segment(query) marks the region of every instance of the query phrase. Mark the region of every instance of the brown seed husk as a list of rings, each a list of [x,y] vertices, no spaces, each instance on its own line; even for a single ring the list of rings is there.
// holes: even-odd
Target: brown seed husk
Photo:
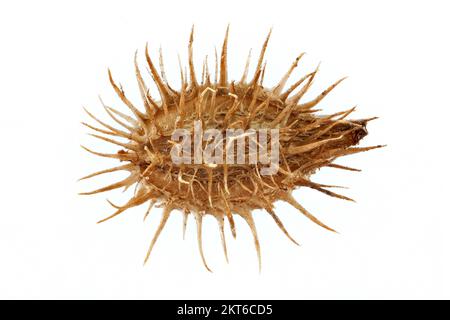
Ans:
[[[115,189],[136,186],[136,194],[123,206],[113,205],[116,211],[99,222],[106,221],[133,207],[149,203],[146,217],[155,201],[164,207],[162,218],[144,261],[146,261],[172,211],[177,210],[184,212],[183,234],[189,214],[193,215],[197,224],[198,242],[202,260],[209,271],[203,252],[201,235],[203,217],[208,214],[217,218],[225,256],[228,261],[224,228],[224,218],[229,222],[232,234],[236,237],[234,215],[239,215],[245,220],[252,231],[260,265],[260,246],[252,213],[256,209],[263,209],[269,213],[283,233],[296,244],[274,211],[274,203],[279,200],[287,202],[311,220],[326,229],[335,231],[316,218],[292,197],[292,190],[302,186],[314,189],[329,196],[352,201],[352,199],[329,190],[332,186],[312,182],[309,177],[322,166],[353,171],[358,170],[333,163],[337,158],[381,147],[377,146],[360,148],[354,147],[367,134],[366,123],[373,119],[353,120],[346,119],[356,108],[324,116],[316,115],[318,103],[344,79],[337,81],[312,100],[303,102],[304,95],[309,89],[319,69],[312,71],[285,90],[284,86],[303,56],[299,55],[279,83],[271,89],[263,87],[264,57],[270,36],[270,32],[262,46],[254,76],[247,82],[249,57],[241,81],[228,81],[227,59],[228,27],[220,56],[216,61],[215,81],[211,76],[205,59],[201,81],[197,80],[193,60],[193,28],[189,41],[188,71],[180,70],[182,86],[178,92],[167,83],[163,69],[159,74],[146,47],[145,55],[148,67],[160,93],[159,102],[151,96],[135,59],[136,76],[144,111],[135,106],[126,96],[121,86],[117,85],[108,71],[110,81],[113,88],[122,101],[132,112],[133,117],[124,114],[102,103],[109,116],[119,125],[120,129],[107,124],[88,113],[101,127],[83,124],[97,132],[93,136],[120,147],[117,153],[107,154],[85,149],[95,155],[117,159],[125,164],[88,175],[82,180],[102,174],[122,170],[129,172],[129,176],[123,180],[93,191],[81,194],[95,194]],[[173,146],[171,135],[176,128],[183,128],[192,131],[196,120],[201,121],[204,130],[212,128],[224,131],[229,128],[242,129],[279,129],[280,147],[280,160],[278,173],[266,177],[260,174],[261,164],[225,164],[213,166],[206,164],[187,164],[177,165],[172,162],[170,151]],[[115,138],[125,138],[127,142],[120,141]],[[159,63],[162,68],[162,54]]]

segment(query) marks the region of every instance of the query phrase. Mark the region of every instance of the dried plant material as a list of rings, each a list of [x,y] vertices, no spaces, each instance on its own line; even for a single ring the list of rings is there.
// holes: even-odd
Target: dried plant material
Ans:
[[[247,82],[250,60],[250,52],[240,81],[229,81],[227,61],[229,28],[227,28],[220,55],[216,59],[214,80],[210,73],[206,57],[199,80],[193,62],[194,31],[190,35],[188,49],[188,68],[184,69],[180,63],[181,90],[174,90],[168,83],[164,70],[161,49],[159,57],[160,73],[156,68],[147,46],[145,53],[148,68],[160,94],[159,100],[152,97],[135,58],[135,73],[142,102],[139,108],[127,98],[121,86],[114,81],[112,74],[108,71],[111,85],[118,96],[131,112],[130,116],[102,103],[105,110],[118,127],[110,126],[85,110],[98,126],[82,123],[96,132],[92,136],[119,147],[116,153],[105,153],[84,149],[98,156],[121,160],[123,164],[85,176],[82,180],[110,172],[125,171],[130,174],[123,180],[83,194],[90,195],[120,188],[136,187],[132,198],[121,206],[110,203],[115,209],[114,213],[98,222],[104,222],[134,207],[147,203],[146,218],[155,203],[163,207],[162,218],[145,257],[146,262],[172,211],[183,211],[183,237],[185,232],[187,219],[192,214],[196,221],[198,242],[201,258],[205,266],[209,271],[202,247],[202,222],[205,215],[213,215],[217,220],[225,258],[228,259],[224,227],[226,218],[231,229],[232,235],[236,236],[234,216],[240,215],[252,231],[260,267],[261,263],[260,245],[252,212],[256,209],[262,209],[268,213],[283,233],[296,244],[275,212],[274,203],[279,200],[287,202],[316,224],[331,231],[335,231],[323,223],[293,198],[292,191],[299,187],[308,187],[332,197],[352,201],[348,197],[329,190],[334,187],[310,181],[311,174],[324,167],[353,171],[357,169],[333,163],[337,158],[381,147],[380,145],[368,147],[354,147],[367,134],[366,123],[373,119],[346,120],[355,108],[329,115],[317,115],[319,110],[315,108],[343,79],[337,81],[312,100],[304,101],[304,95],[311,87],[319,68],[308,73],[285,90],[288,79],[301,62],[302,54],[298,55],[278,84],[271,88],[265,88],[262,84],[265,68],[264,57],[270,36],[269,32],[260,52],[255,72]],[[180,141],[175,133],[190,134],[193,139]],[[236,148],[241,151],[229,157],[230,150]],[[227,135],[230,130],[239,134],[232,136]]]

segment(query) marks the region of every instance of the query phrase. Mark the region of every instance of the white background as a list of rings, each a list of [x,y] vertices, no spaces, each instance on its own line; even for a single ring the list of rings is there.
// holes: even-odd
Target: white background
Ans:
[[[407,298],[450,298],[449,253],[448,165],[449,89],[450,62],[448,1],[186,1],[8,1],[0,4],[1,205],[0,212],[0,298],[75,298],[216,299]],[[140,61],[147,40],[155,60],[160,44],[163,48],[168,76],[178,87],[178,52],[185,60],[189,33],[192,23],[196,26],[195,61],[199,69],[205,54],[213,58],[214,46],[220,46],[227,23],[231,23],[229,50],[231,78],[240,77],[250,46],[256,56],[269,28],[275,27],[267,55],[266,86],[274,86],[299,52],[308,53],[294,75],[294,80],[323,62],[312,95],[340,77],[348,74],[349,78],[321,103],[325,114],[359,105],[355,117],[380,116],[368,128],[370,133],[361,145],[388,144],[386,148],[341,159],[339,163],[363,169],[359,174],[323,168],[314,178],[318,182],[349,186],[345,194],[356,199],[356,204],[332,198],[307,190],[296,191],[297,199],[326,223],[340,231],[337,235],[318,227],[288,205],[277,204],[277,211],[290,232],[302,244],[299,248],[286,239],[266,213],[254,212],[262,247],[262,274],[258,273],[257,261],[250,232],[242,219],[237,220],[238,237],[234,241],[227,230],[230,264],[225,263],[215,222],[209,217],[204,224],[205,253],[213,274],[204,269],[197,249],[194,220],[189,220],[186,241],[181,236],[181,214],[173,213],[155,248],[148,265],[142,265],[146,250],[160,217],[159,208],[143,223],[144,206],[98,226],[95,221],[113,212],[105,198],[120,203],[130,195],[119,191],[88,197],[77,196],[77,192],[93,189],[121,177],[113,175],[86,182],[76,182],[78,178],[96,170],[116,165],[115,161],[97,158],[82,151],[80,144],[104,151],[115,151],[113,147],[90,138],[80,122],[88,119],[82,111],[83,105],[106,120],[97,96],[125,111],[108,84],[106,71],[109,66],[132,100],[139,101],[132,62],[135,49],[140,49]]]

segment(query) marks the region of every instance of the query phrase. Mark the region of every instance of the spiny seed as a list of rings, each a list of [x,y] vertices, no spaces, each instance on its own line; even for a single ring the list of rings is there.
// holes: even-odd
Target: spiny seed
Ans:
[[[220,56],[216,61],[214,80],[212,80],[206,58],[203,66],[201,80],[198,82],[193,60],[194,29],[192,28],[188,48],[188,72],[180,65],[181,88],[178,92],[170,86],[165,75],[161,50],[159,58],[160,74],[156,69],[146,45],[145,56],[149,70],[160,94],[160,99],[156,100],[150,94],[137,62],[137,51],[135,58],[135,73],[144,111],[135,106],[126,96],[121,86],[116,84],[109,69],[108,72],[110,83],[121,100],[132,112],[133,116],[126,115],[101,102],[106,112],[122,129],[118,129],[105,123],[86,110],[89,116],[103,128],[98,128],[88,123],[82,124],[96,132],[92,136],[123,148],[115,153],[101,153],[82,147],[97,156],[118,159],[125,164],[90,174],[80,179],[85,179],[106,173],[125,170],[130,176],[120,181],[93,191],[81,193],[87,195],[135,186],[135,193],[129,201],[120,206],[110,203],[117,211],[98,222],[103,222],[117,216],[130,208],[149,203],[144,219],[156,202],[163,208],[162,218],[145,257],[145,263],[173,210],[183,211],[183,237],[185,232],[188,215],[193,215],[197,225],[198,246],[203,263],[209,271],[202,247],[202,220],[207,214],[217,218],[225,259],[228,260],[224,228],[224,218],[228,221],[234,238],[236,234],[234,215],[239,215],[246,221],[252,233],[261,269],[260,246],[253,216],[254,209],[264,209],[289,239],[297,244],[274,211],[274,203],[279,200],[287,202],[308,218],[325,229],[335,231],[320,221],[293,198],[292,191],[299,187],[308,187],[332,197],[353,201],[347,197],[329,190],[332,186],[310,181],[311,174],[324,167],[355,171],[360,170],[333,163],[339,157],[383,147],[379,145],[359,148],[354,146],[367,134],[366,125],[372,118],[357,120],[345,120],[356,108],[328,115],[316,115],[319,110],[315,108],[344,78],[331,85],[318,96],[310,101],[303,101],[304,95],[310,88],[319,68],[308,73],[285,90],[285,85],[304,54],[298,55],[279,83],[272,88],[267,88],[262,85],[265,68],[264,57],[270,36],[270,31],[260,51],[255,73],[247,83],[250,56],[250,52],[240,81],[230,81],[228,75],[227,54],[229,28],[227,28]],[[276,164],[276,172],[267,175],[261,174],[264,166],[261,162],[246,163],[195,161],[196,151],[205,152],[209,142],[204,141],[194,146],[194,156],[190,155],[188,162],[174,163],[171,150],[181,145],[171,138],[177,129],[183,129],[194,136],[198,123],[204,132],[212,128],[223,134],[230,129],[242,129],[245,134],[235,138],[252,139],[251,130],[277,130],[278,145],[271,145],[271,154],[278,150],[279,160]],[[234,139],[213,142],[223,147],[214,151],[228,151]],[[249,147],[245,147],[243,157],[244,161],[256,156]],[[123,138],[125,143],[109,137]]]

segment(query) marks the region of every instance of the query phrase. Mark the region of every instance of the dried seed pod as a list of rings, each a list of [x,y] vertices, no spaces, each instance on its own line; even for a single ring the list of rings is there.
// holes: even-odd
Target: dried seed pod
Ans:
[[[317,74],[317,69],[303,76],[286,90],[287,81],[303,56],[299,55],[277,85],[270,89],[262,86],[264,71],[264,56],[270,37],[270,32],[262,47],[254,74],[247,83],[250,54],[240,81],[229,81],[227,63],[228,27],[221,51],[220,59],[216,58],[215,78],[212,82],[206,58],[203,67],[201,82],[197,80],[193,60],[193,28],[190,36],[188,50],[188,72],[180,68],[182,85],[178,92],[169,85],[164,72],[161,51],[160,56],[161,75],[157,70],[146,47],[145,55],[149,70],[160,94],[159,102],[151,96],[135,59],[135,71],[144,111],[139,110],[126,96],[121,86],[117,85],[108,70],[111,85],[124,104],[129,108],[134,117],[128,116],[102,103],[109,116],[119,125],[119,129],[104,123],[86,110],[89,116],[99,124],[100,128],[86,123],[82,124],[97,132],[91,136],[121,147],[117,153],[107,154],[85,149],[96,155],[120,160],[125,164],[91,174],[81,179],[91,178],[101,174],[123,170],[129,172],[129,176],[123,180],[90,192],[81,193],[85,195],[95,194],[115,189],[136,186],[134,196],[122,206],[113,205],[116,211],[99,222],[104,222],[133,207],[149,203],[145,218],[154,204],[158,203],[164,207],[162,218],[148,250],[145,261],[149,258],[151,252],[172,211],[179,210],[184,213],[183,235],[187,219],[191,213],[197,223],[198,245],[204,265],[209,270],[202,249],[202,219],[207,213],[217,219],[225,256],[228,261],[224,228],[224,219],[229,222],[232,234],[236,237],[234,215],[239,215],[247,222],[253,235],[259,261],[261,267],[260,246],[252,213],[256,209],[265,209],[285,235],[296,244],[274,211],[274,202],[279,200],[287,202],[315,223],[328,230],[335,231],[320,221],[290,195],[294,189],[302,186],[314,189],[329,196],[352,201],[349,197],[328,190],[334,186],[320,184],[310,180],[311,175],[322,166],[353,171],[358,170],[333,163],[337,158],[381,147],[380,145],[368,147],[354,147],[367,134],[366,123],[374,118],[358,120],[346,120],[355,108],[325,116],[316,115],[318,110],[313,108],[344,79],[337,81],[312,100],[303,102],[303,98]],[[174,140],[178,131],[192,136],[194,141],[182,141],[189,152],[175,162],[174,155],[180,155],[182,143]],[[229,130],[239,134],[228,137]],[[234,154],[235,145],[241,153]],[[212,129],[214,134],[206,137]],[[272,170],[267,174],[268,164]],[[128,140],[123,143],[119,138]]]

